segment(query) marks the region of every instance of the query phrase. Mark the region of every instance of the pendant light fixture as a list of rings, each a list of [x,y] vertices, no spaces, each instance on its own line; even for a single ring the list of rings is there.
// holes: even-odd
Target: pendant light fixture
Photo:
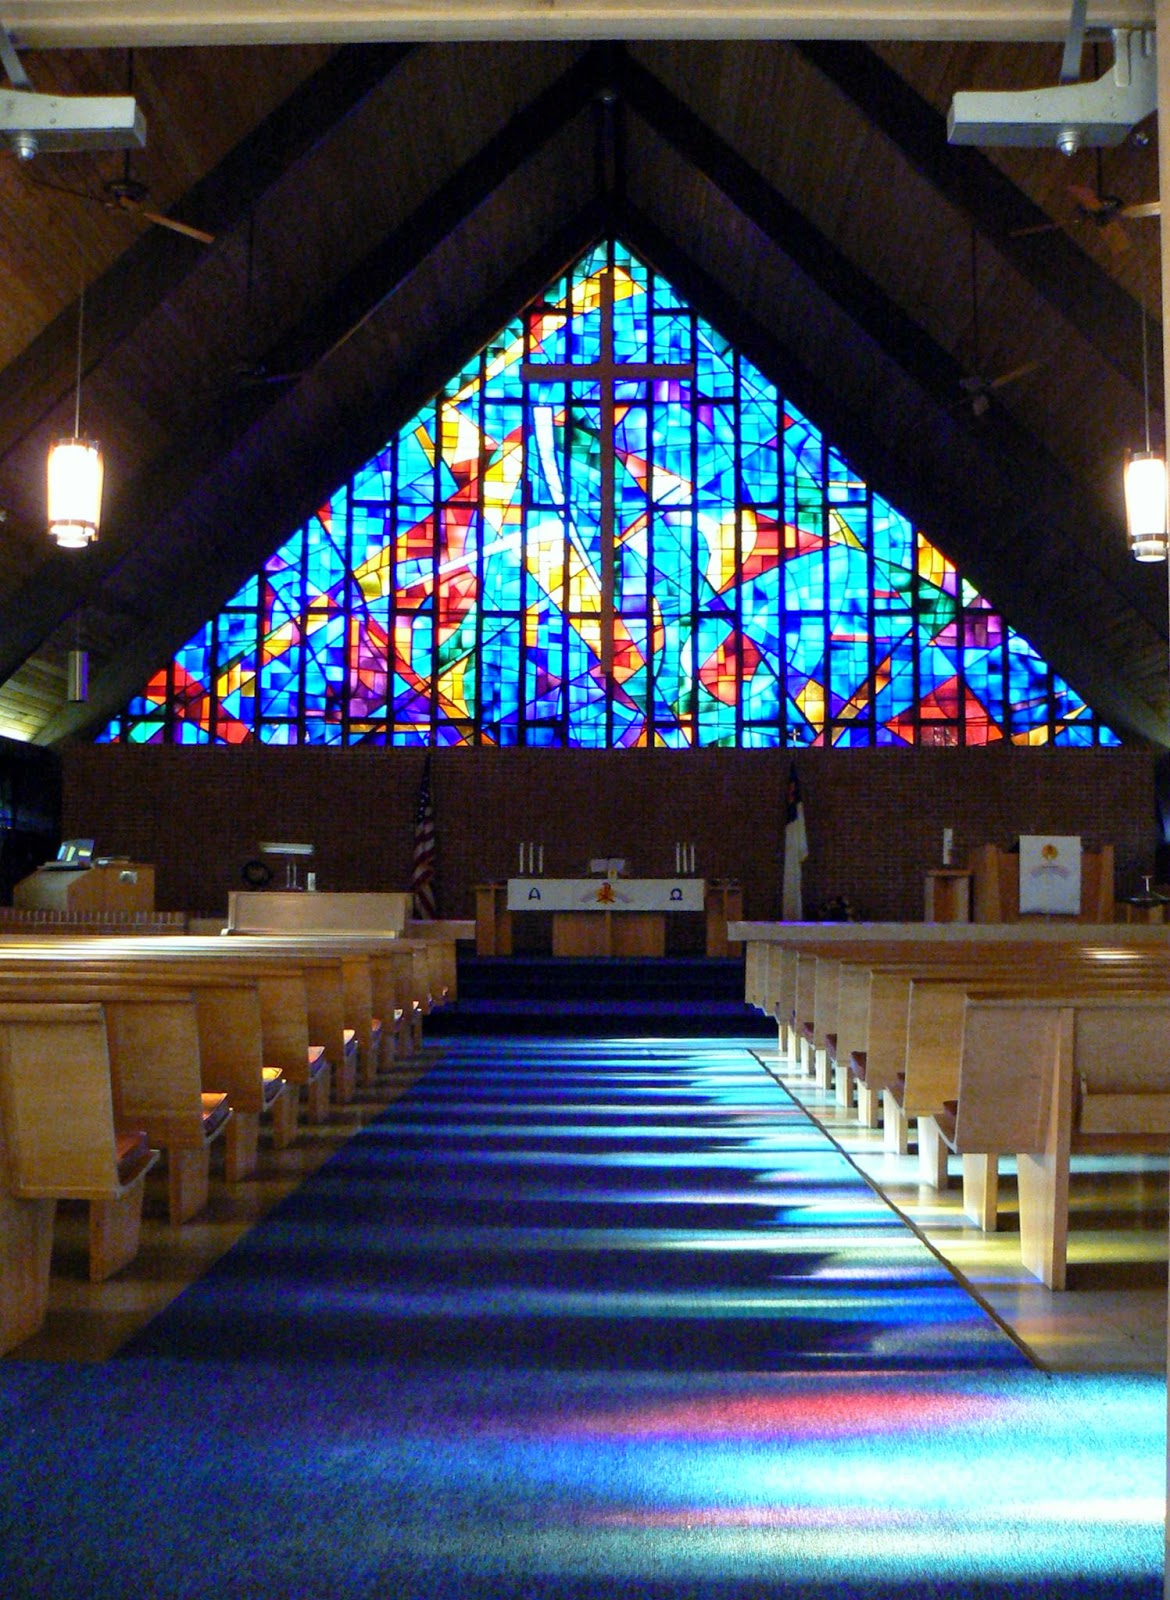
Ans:
[[[1147,315],[1143,295],[1142,304],[1142,355],[1145,450],[1130,453],[1126,463],[1124,479],[1127,526],[1131,551],[1137,561],[1148,562],[1165,560],[1167,556],[1167,478],[1165,459],[1151,449],[1149,388]]]
[[[85,291],[83,286],[79,296],[78,315],[74,432],[72,436],[55,440],[49,450],[47,464],[48,514],[49,534],[61,548],[82,548],[96,539],[100,522],[103,480],[103,463],[98,443],[81,433],[80,414]]]
[[[88,652],[83,648],[82,637],[82,611],[76,613],[74,647],[67,652],[66,665],[66,702],[77,704],[84,703],[88,700]]]

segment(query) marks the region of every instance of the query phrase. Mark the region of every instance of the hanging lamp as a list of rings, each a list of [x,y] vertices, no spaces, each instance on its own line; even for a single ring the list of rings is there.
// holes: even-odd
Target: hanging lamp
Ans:
[[[1167,477],[1165,458],[1151,449],[1147,318],[1144,297],[1142,301],[1142,358],[1145,449],[1129,453],[1125,468],[1124,479],[1127,527],[1131,552],[1137,561],[1146,562],[1165,560],[1167,556]]]
[[[57,438],[49,448],[47,463],[48,532],[60,548],[83,548],[97,537],[100,521],[104,470],[99,444],[81,433],[80,414],[84,320],[84,285],[79,295],[74,429],[72,437]]]

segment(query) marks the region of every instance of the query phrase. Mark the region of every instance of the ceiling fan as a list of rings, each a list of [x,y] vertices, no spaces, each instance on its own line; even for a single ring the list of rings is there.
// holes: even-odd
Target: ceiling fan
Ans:
[[[225,398],[240,397],[250,392],[297,382],[303,375],[300,371],[272,372],[261,356],[250,354],[254,347],[256,213],[254,207],[249,211],[246,241],[244,295],[239,343],[240,357],[229,367],[222,393]]]
[[[1074,200],[1077,219],[1094,224],[1102,233],[1114,255],[1124,255],[1132,246],[1122,220],[1135,220],[1160,217],[1161,209],[1160,200],[1127,204],[1119,197],[1104,193],[1099,182],[1096,191],[1084,185],[1068,185],[1068,191]],[[1061,230],[1062,224],[1056,220],[1012,231],[1012,237],[1022,237]]]
[[[104,181],[99,192],[79,189],[30,174],[31,181],[38,186],[98,205],[107,211],[158,226],[208,245],[215,243],[215,235],[193,225],[150,209],[145,204],[150,194],[148,186],[131,174],[129,152],[124,157],[122,174]]]
[[[982,371],[979,310],[977,236],[973,228],[971,235],[971,337],[973,360],[973,371],[959,380],[964,397],[959,408],[969,412],[972,417],[979,419],[986,415],[991,405],[991,397],[998,391],[1030,374],[1044,364],[1041,358],[1030,359],[1005,372],[992,377]]]
[[[156,225],[206,244],[215,243],[215,236],[202,229],[149,208],[146,204],[150,196],[149,186],[133,175],[131,169],[131,150],[124,150],[121,175],[103,182],[99,192],[78,188],[40,177],[30,170],[30,180],[39,186],[102,206],[105,210]],[[127,53],[127,95],[133,105],[134,60],[132,48]]]

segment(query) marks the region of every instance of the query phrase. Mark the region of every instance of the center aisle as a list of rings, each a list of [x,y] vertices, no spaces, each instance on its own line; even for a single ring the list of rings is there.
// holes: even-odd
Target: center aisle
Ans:
[[[121,1600],[128,1589],[173,1600],[862,1600],[1157,1600],[1161,1596],[1166,1389],[1152,1378],[1052,1378],[1038,1372],[740,1043],[466,1038],[149,1325],[118,1359],[95,1365],[0,1363],[0,1593],[8,1600]]]
[[[349,1361],[696,1371],[919,1370],[971,1365],[1014,1368],[1027,1364],[1014,1344],[746,1049],[701,1041],[461,1040],[400,1102],[360,1134],[147,1328],[124,1353],[190,1359]]]

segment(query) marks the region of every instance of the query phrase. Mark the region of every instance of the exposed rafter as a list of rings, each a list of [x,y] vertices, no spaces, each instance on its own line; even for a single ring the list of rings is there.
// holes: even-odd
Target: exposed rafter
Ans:
[[[241,223],[260,195],[303,160],[326,134],[348,116],[401,64],[411,46],[387,46],[365,49],[354,47],[338,51],[171,210],[176,219],[224,236]],[[135,242],[86,293],[86,364],[89,371],[200,264],[201,254],[188,242],[164,230],[152,229]],[[75,377],[76,310],[69,306],[4,372],[5,405],[0,409],[0,458],[7,454],[70,393]]]
[[[1133,682],[1108,665],[1091,646],[1084,629],[1062,625],[1045,602],[1046,590],[1026,568],[1028,509],[1014,498],[989,462],[987,478],[970,481],[961,519],[955,517],[954,468],[945,459],[957,442],[945,418],[936,418],[937,438],[923,437],[921,453],[911,462],[891,449],[870,415],[843,407],[839,393],[817,372],[801,362],[721,284],[698,266],[680,242],[672,240],[636,207],[623,213],[622,231],[627,240],[659,268],[690,301],[765,372],[785,375],[785,392],[818,421],[866,478],[924,527],[990,601],[1012,611],[1014,625],[1087,696],[1102,717],[1156,744],[1167,743],[1166,720],[1139,695]],[[1062,579],[1070,594],[1085,587],[1085,574],[1070,564]],[[1005,514],[1010,518],[1015,506],[1016,525],[1004,527]]]
[[[296,5],[258,7],[253,0],[195,0],[183,6],[159,6],[155,0],[88,0],[84,6],[62,6],[58,0],[7,0],[6,17],[19,45],[27,47],[292,43],[311,41],[665,38],[824,38],[978,40],[1063,40],[1068,30],[1069,0],[917,0],[912,8],[902,0],[494,0],[490,7],[481,0],[308,0]],[[1089,8],[1088,23],[1093,27],[1149,25],[1153,15],[1152,0],[1099,0]]]
[[[1040,235],[1033,230],[1051,220],[978,149],[948,144],[945,118],[926,102],[870,48],[862,44],[811,42],[799,45],[800,52],[890,139],[912,167],[970,219],[998,251],[1130,384],[1141,385],[1141,311],[1128,294],[1059,230]],[[1152,360],[1160,370],[1160,346]]]
[[[295,329],[261,354],[264,366],[272,372],[306,371],[342,346],[422,263],[430,250],[583,108],[612,75],[610,50],[598,45],[586,51],[564,75],[540,95],[342,281],[335,290],[310,307]],[[278,388],[256,390],[231,414],[218,409],[201,432],[190,430],[168,458],[152,462],[139,482],[127,486],[98,543],[79,561],[53,556],[54,582],[45,583],[43,568],[0,609],[0,682],[9,677],[34,650],[129,559],[143,540],[153,540],[172,509],[198,488],[218,463],[281,398]]]
[[[116,659],[91,678],[87,703],[65,704],[43,729],[35,742],[49,746],[69,737],[94,733],[118,712],[187,637],[218,609],[271,552],[273,546],[317,506],[325,484],[339,483],[400,426],[521,307],[541,292],[545,285],[600,236],[609,219],[604,207],[592,198],[568,223],[554,233],[515,271],[470,311],[464,321],[430,346],[426,359],[399,376],[382,394],[379,404],[347,419],[353,426],[339,428],[312,456],[297,461],[277,493],[269,493],[262,510],[253,498],[240,522],[216,548],[184,552],[175,605],[165,618],[151,620]]]

